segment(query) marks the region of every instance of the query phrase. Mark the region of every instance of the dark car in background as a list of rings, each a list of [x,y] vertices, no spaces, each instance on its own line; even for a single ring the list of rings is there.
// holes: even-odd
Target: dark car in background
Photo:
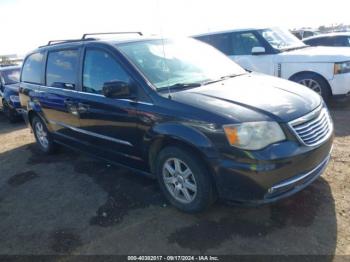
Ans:
[[[311,46],[324,46],[345,47],[350,47],[350,32],[346,32],[348,33],[332,33],[319,35],[311,37],[304,39],[303,40],[304,43]]]
[[[196,212],[204,209],[214,202],[217,197],[252,204],[268,203],[292,195],[307,186],[322,174],[329,160],[333,137],[333,124],[327,109],[320,96],[307,88],[288,81],[260,74],[250,74],[213,47],[193,39],[167,39],[140,37],[131,37],[121,40],[105,41],[85,36],[81,39],[49,44],[39,48],[28,55],[24,61],[20,84],[20,99],[26,121],[33,130],[39,148],[46,153],[53,153],[57,143],[86,152],[95,157],[130,168],[137,173],[157,178],[162,191],[171,204],[186,212]]]
[[[292,30],[291,33],[299,39],[302,40],[305,38],[306,38],[319,35],[320,33],[320,32],[315,30],[309,29],[302,29],[298,30]]]
[[[0,110],[2,110],[4,114],[10,122],[14,122],[20,118],[22,109],[20,103],[18,93],[19,84],[18,86],[21,67],[19,66],[8,66],[6,67],[1,67],[0,70]]]

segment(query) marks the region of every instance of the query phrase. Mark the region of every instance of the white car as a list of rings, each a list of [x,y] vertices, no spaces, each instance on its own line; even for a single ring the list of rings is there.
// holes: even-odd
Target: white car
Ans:
[[[219,32],[215,32],[194,36],[197,39],[212,45],[223,52],[245,69],[279,77],[297,82],[306,86],[317,92],[323,97],[325,101],[332,97],[341,97],[350,95],[350,49],[345,47],[311,47],[306,45],[288,31],[276,28],[266,28],[264,29],[257,29],[235,30]]]

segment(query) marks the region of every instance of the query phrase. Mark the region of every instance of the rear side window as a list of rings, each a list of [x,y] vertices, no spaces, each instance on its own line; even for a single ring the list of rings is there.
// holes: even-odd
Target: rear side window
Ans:
[[[129,76],[118,62],[106,52],[101,50],[93,49],[87,49],[85,56],[83,74],[83,90],[86,92],[93,93],[102,94],[102,90],[105,83],[117,81],[129,82],[130,77]]]
[[[46,85],[48,86],[62,88],[70,89],[74,89],[77,81],[78,65],[79,54],[78,50],[62,50],[60,51],[53,51],[48,54],[46,74]]]
[[[43,60],[44,56],[43,53],[34,53],[27,57],[23,66],[21,80],[24,82],[38,84],[42,84],[41,78],[43,65]]]

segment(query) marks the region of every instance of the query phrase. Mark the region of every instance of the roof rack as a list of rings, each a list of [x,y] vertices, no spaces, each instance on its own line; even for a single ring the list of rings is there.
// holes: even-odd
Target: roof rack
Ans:
[[[132,32],[113,32],[97,33],[92,33],[84,34],[82,38],[82,40],[85,40],[86,38],[86,36],[97,35],[103,35],[118,34],[137,34],[141,36],[143,35],[142,32],[134,32],[130,31]]]
[[[102,35],[119,34],[137,34],[141,36],[143,35],[142,32],[108,32],[104,33],[92,33],[84,34],[81,39],[74,39],[56,40],[50,40],[47,45],[39,46],[42,47],[47,46],[64,43],[78,42],[82,41],[86,41],[97,40],[96,38],[87,38],[87,36],[96,35]]]

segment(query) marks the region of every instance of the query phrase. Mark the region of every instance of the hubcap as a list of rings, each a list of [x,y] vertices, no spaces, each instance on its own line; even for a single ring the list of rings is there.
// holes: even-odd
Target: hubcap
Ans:
[[[300,81],[299,82],[299,83],[311,89],[321,95],[322,95],[322,90],[320,84],[316,81],[312,79],[304,79]]]
[[[188,166],[184,162],[177,158],[170,158],[164,163],[162,172],[163,178],[165,184],[167,189],[172,196],[174,198],[180,202],[188,204],[194,200],[196,196],[197,190],[197,186],[195,178],[192,172]]]
[[[42,147],[47,148],[49,143],[48,141],[47,132],[44,130],[43,125],[42,123],[38,122],[37,122],[35,126],[36,136],[39,142]]]

